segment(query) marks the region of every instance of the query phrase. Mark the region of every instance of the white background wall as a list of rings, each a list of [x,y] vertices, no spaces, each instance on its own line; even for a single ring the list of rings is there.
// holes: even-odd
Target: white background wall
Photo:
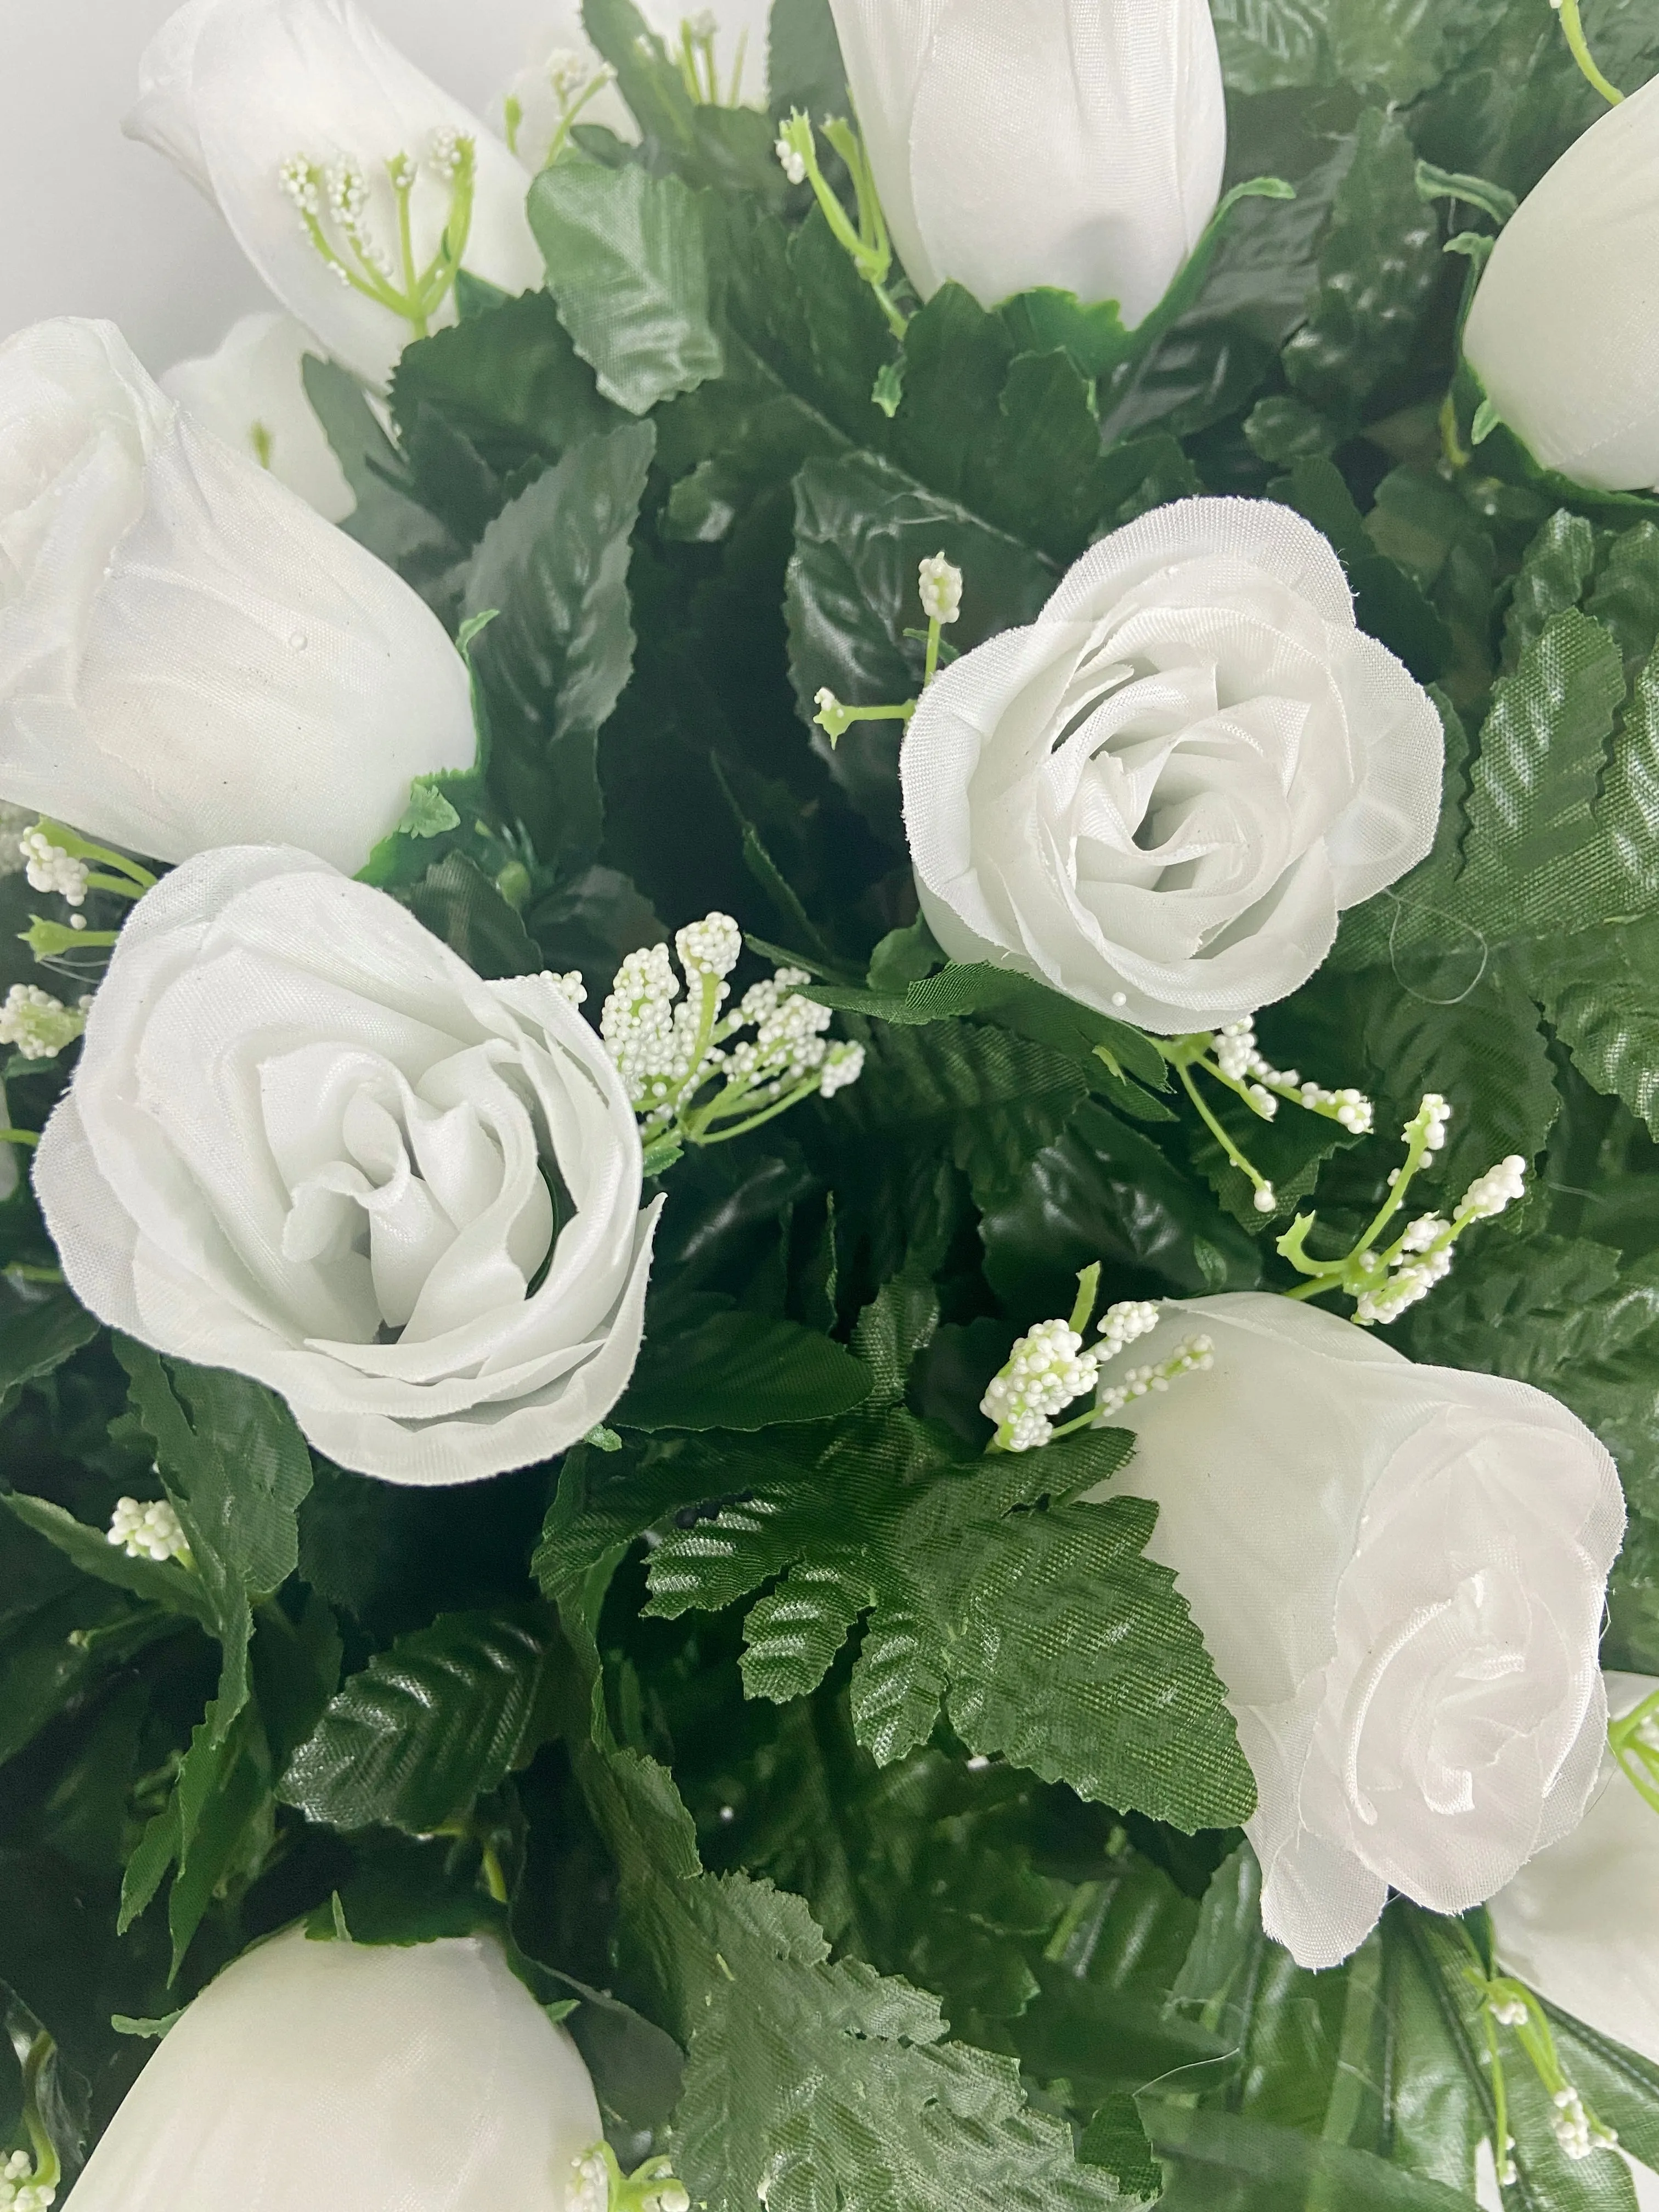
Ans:
[[[234,316],[269,302],[219,217],[159,154],[123,138],[118,124],[136,94],[138,56],[156,27],[172,12],[173,0],[0,0],[0,337],[52,314],[111,317],[155,372],[215,346]],[[524,60],[534,37],[560,13],[545,0],[366,0],[379,25],[426,71],[481,113]]]

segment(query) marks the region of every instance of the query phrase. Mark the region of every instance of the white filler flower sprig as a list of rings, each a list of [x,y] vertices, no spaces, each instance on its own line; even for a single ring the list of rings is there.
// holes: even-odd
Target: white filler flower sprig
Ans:
[[[919,592],[927,626],[926,632],[907,631],[906,635],[926,642],[927,653],[922,687],[924,693],[934,682],[947,650],[942,631],[960,618],[964,583],[963,573],[941,552],[920,562]],[[862,721],[896,720],[908,725],[921,700],[867,707],[848,707],[826,686],[817,693],[815,724],[824,731],[833,750],[851,726]]]
[[[811,975],[787,966],[750,988],[729,1015],[730,976],[743,951],[742,931],[732,916],[714,913],[679,931],[674,941],[684,985],[665,944],[628,955],[602,1011],[599,1032],[642,1125],[647,1173],[661,1173],[690,1147],[704,1147],[745,1135],[815,1095],[827,1099],[860,1079],[866,1052],[862,1044],[826,1039],[831,1013],[799,994]]]
[[[1305,1249],[1317,1216],[1303,1213],[1278,1241],[1277,1249],[1307,1280],[1287,1296],[1300,1301],[1336,1291],[1356,1300],[1352,1320],[1361,1327],[1389,1325],[1427,1296],[1451,1269],[1455,1244],[1474,1223],[1495,1218],[1525,1195],[1526,1162],[1518,1155],[1510,1156],[1474,1180],[1449,1217],[1433,1211],[1414,1218],[1389,1242],[1384,1241],[1403,1209],[1412,1183],[1444,1147],[1453,1109],[1440,1094],[1429,1093],[1401,1133],[1407,1153],[1403,1166],[1389,1173],[1388,1197],[1352,1249],[1337,1259],[1316,1260]]]
[[[1255,1211],[1269,1216],[1278,1209],[1278,1196],[1271,1182],[1256,1168],[1214,1114],[1195,1079],[1200,1073],[1232,1093],[1264,1122],[1276,1121],[1282,1101],[1335,1122],[1352,1136],[1370,1134],[1375,1121],[1372,1102],[1352,1085],[1329,1091],[1297,1071],[1275,1069],[1259,1049],[1253,1021],[1249,1016],[1231,1021],[1213,1033],[1200,1033],[1158,1042],[1196,1110],[1231,1165],[1252,1184]]]
[[[1124,1370],[1111,1382],[1102,1382],[1102,1370],[1131,1345],[1158,1327],[1161,1309],[1152,1300],[1114,1304],[1100,1319],[1097,1344],[1085,1348],[1098,1291],[1101,1267],[1098,1261],[1079,1273],[1079,1296],[1069,1319],[1046,1321],[1017,1340],[981,1402],[981,1412],[997,1425],[992,1450],[1019,1454],[1044,1447],[1059,1438],[1111,1419],[1135,1399],[1167,1389],[1179,1376],[1210,1367],[1214,1346],[1206,1335],[1186,1339],[1165,1360]],[[1094,1400],[1085,1413],[1056,1428],[1054,1421],[1075,1402],[1085,1397]]]
[[[1512,2187],[1519,2179],[1513,2156],[1516,2142],[1509,2130],[1509,2099],[1500,2029],[1511,2031],[1549,2099],[1549,2128],[1561,2152],[1571,2162],[1580,2163],[1599,2149],[1617,2149],[1618,2136],[1586,2106],[1579,2090],[1565,2075],[1547,2012],[1531,1990],[1511,1977],[1488,1973],[1481,1962],[1465,1968],[1465,1978],[1482,1996],[1481,2017],[1490,2068],[1498,2178],[1503,2187]]]

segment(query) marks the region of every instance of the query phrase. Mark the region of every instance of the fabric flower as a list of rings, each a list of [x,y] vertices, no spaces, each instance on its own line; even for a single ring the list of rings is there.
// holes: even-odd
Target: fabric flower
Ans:
[[[498,1942],[481,1936],[397,1947],[311,1940],[295,1928],[252,1949],[226,1969],[184,2013],[149,2057],[73,2189],[74,2212],[215,2212],[257,2205],[259,2212],[313,2212],[319,2203],[349,2205],[354,2212],[563,2212],[574,2163],[602,2138],[602,2124],[589,2075],[571,2039],[512,1973]]]
[[[1341,563],[1325,538],[1296,513],[1269,501],[1195,498],[1155,511],[1100,542],[1072,568],[1033,626],[1007,632],[963,657],[927,690],[909,726],[900,761],[906,825],[924,913],[939,943],[954,958],[1015,967],[1083,1003],[1163,1033],[1186,1033],[1255,1012],[1304,983],[1331,950],[1341,910],[1375,895],[1425,855],[1438,818],[1444,734],[1430,698],[1384,647],[1358,629]]]
[[[1206,0],[830,0],[858,115],[895,245],[910,280],[924,298],[954,280],[989,307],[1023,290],[1053,286],[1091,302],[1115,300],[1131,326],[1157,305],[1202,234],[1218,202],[1227,145],[1224,88],[1216,39]]]
[[[384,386],[410,339],[455,319],[453,265],[514,295],[542,285],[545,266],[527,224],[524,168],[479,120],[425,76],[380,34],[355,0],[189,0],[159,31],[141,62],[139,99],[125,128],[168,156],[221,210],[239,242],[272,291],[336,358],[370,384]],[[404,252],[399,201],[406,197],[410,236]]]
[[[1659,79],[1602,115],[1556,162],[1502,231],[1483,276],[1464,331],[1464,350],[1494,408],[1543,465],[1595,489],[1635,490],[1659,488],[1659,387],[1652,369],[1659,337],[1659,302],[1650,276],[1659,246]]]
[[[111,325],[63,319],[37,326],[0,345],[0,799],[50,814],[92,836],[168,862],[238,839],[294,840],[353,872],[403,817],[413,777],[471,767],[477,752],[466,669],[439,622],[392,570],[318,517],[250,455],[230,452],[167,401]]]
[[[1521,1870],[1490,1902],[1497,1951],[1501,1969],[1597,2031],[1659,2065],[1659,1810],[1644,1798],[1610,1753],[1604,1752],[1597,1784],[1582,1824]],[[1604,1677],[1609,1711],[1620,1719],[1659,1694],[1659,1680],[1612,1672]]]
[[[185,409],[199,426],[238,452],[249,455],[331,523],[343,521],[354,510],[355,496],[305,390],[301,364],[313,344],[304,326],[285,313],[258,313],[240,319],[214,355],[178,363],[159,379],[163,392]]]
[[[1624,1534],[1623,1498],[1609,1454],[1571,1413],[1534,1388],[1492,1376],[1421,1366],[1336,1316],[1264,1293],[1170,1303],[1143,1354],[1153,1364],[1198,1325],[1212,1341],[1212,1364],[1113,1416],[1139,1437],[1128,1468],[1095,1495],[1141,1494],[1161,1509],[1148,1555],[1173,1570],[1223,1681],[1260,1798],[1247,1831],[1262,1863],[1264,1926],[1304,1967],[1324,1968],[1350,1955],[1380,1917],[1390,1886],[1435,1911],[1455,1914],[1492,1896],[1531,1857],[1577,1825],[1595,1783],[1607,1723],[1597,1652],[1606,1581]]]
[[[343,1467],[403,1484],[462,1483],[549,1458],[588,1434],[621,1396],[637,1357],[657,1208],[640,1212],[643,1158],[635,1117],[610,1059],[553,976],[484,982],[393,901],[295,851],[245,847],[202,854],[163,880],[133,911],[94,1003],[73,1085],[50,1122],[35,1158],[34,1185],[70,1286],[98,1316],[167,1354],[250,1375],[283,1395],[311,1443]]]

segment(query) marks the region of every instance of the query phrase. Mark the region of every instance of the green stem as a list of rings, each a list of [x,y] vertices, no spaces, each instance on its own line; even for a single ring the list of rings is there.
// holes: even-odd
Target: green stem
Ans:
[[[40,1137],[38,1133],[11,1127],[0,1128],[0,1143],[10,1144],[30,1149],[37,1147],[40,1142]]]
[[[1610,1723],[1608,1733],[1610,1748],[1626,1778],[1655,1811],[1659,1813],[1659,1755],[1650,1751],[1641,1740],[1641,1729],[1659,1713],[1659,1692],[1656,1692],[1621,1719]]]
[[[1205,1101],[1194,1080],[1189,1062],[1178,1060],[1176,1064],[1177,1075],[1190,1100],[1231,1164],[1247,1177],[1255,1189],[1261,1191],[1269,1188],[1267,1181],[1249,1161]]]
[[[57,2148],[40,2117],[40,2077],[56,2047],[52,2037],[43,2029],[32,2041],[23,2063],[23,2117],[33,2154],[36,2186],[55,2191],[63,2174]]]
[[[733,1127],[693,1137],[690,1141],[705,1148],[746,1135],[770,1122],[813,1095],[818,1086],[818,1079],[816,1074],[805,1080],[769,1108]],[[707,1129],[710,1127],[710,1120],[706,1119],[702,1126]]]
[[[1558,0],[1559,10],[1569,47],[1577,64],[1588,82],[1611,105],[1622,104],[1625,95],[1608,81],[1597,66],[1590,52],[1582,24],[1578,0]]]
[[[924,690],[931,686],[938,673],[943,626],[939,618],[930,617],[923,686]]]

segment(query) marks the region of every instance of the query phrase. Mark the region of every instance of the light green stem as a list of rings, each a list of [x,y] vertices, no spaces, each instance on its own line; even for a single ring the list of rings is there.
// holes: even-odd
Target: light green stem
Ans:
[[[1595,63],[1589,46],[1582,24],[1578,0],[1559,0],[1559,10],[1570,50],[1581,71],[1594,88],[1611,105],[1622,104],[1625,95],[1607,79]]]

